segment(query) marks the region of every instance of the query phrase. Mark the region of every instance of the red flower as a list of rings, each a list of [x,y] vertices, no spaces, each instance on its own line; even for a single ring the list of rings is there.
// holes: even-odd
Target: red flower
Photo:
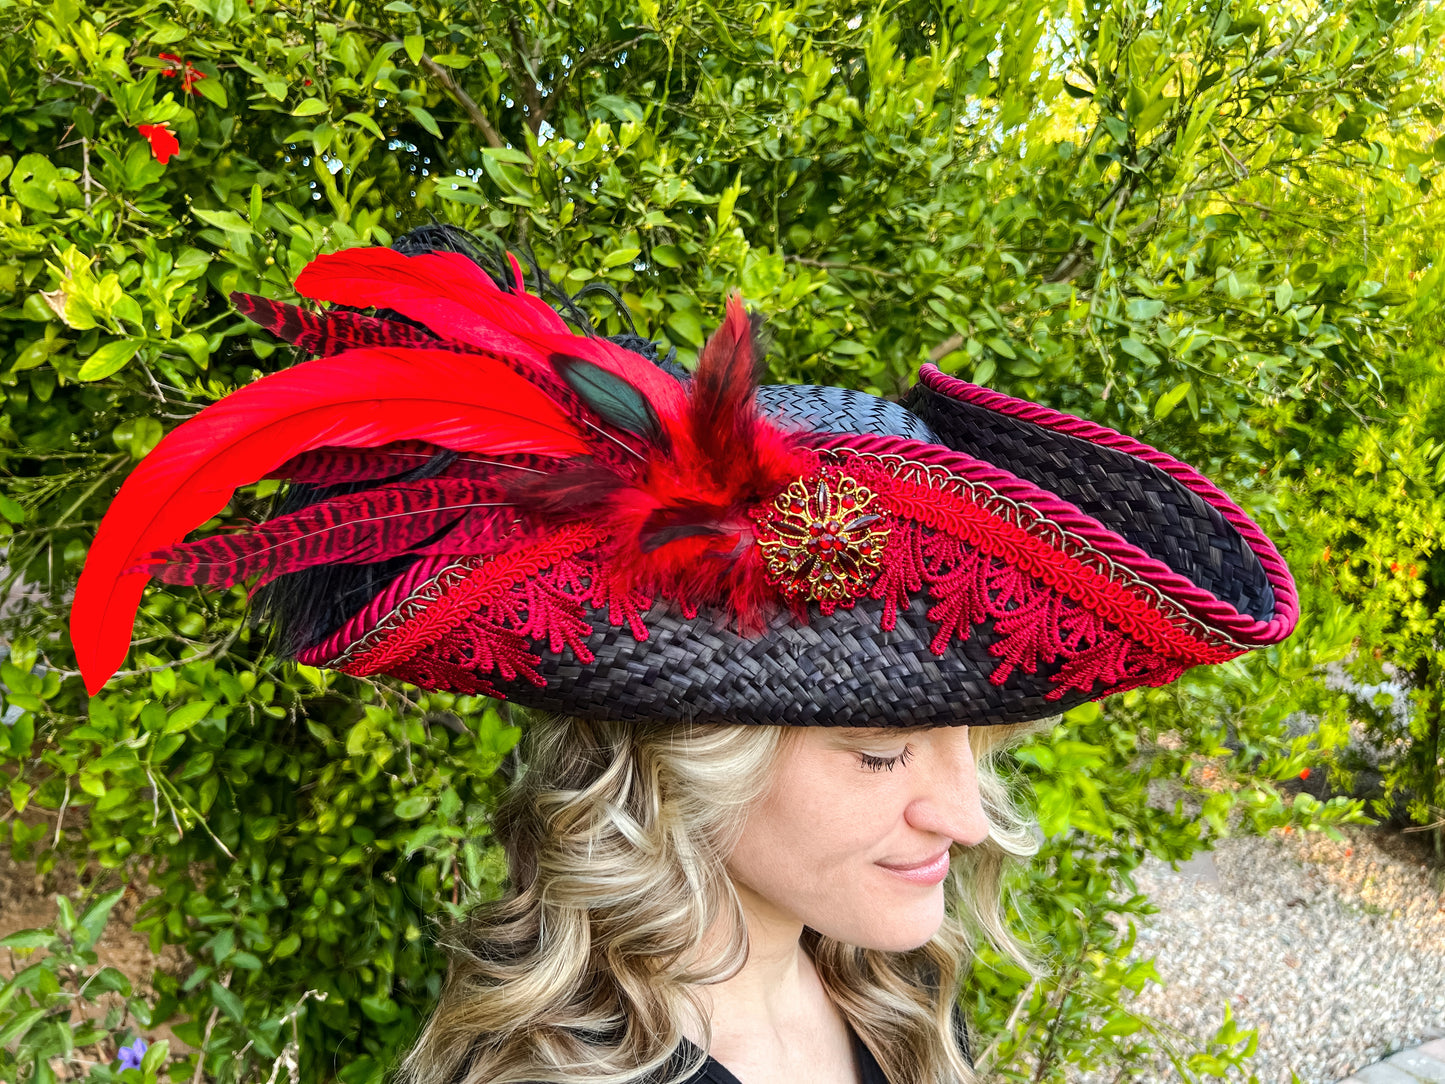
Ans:
[[[151,148],[156,160],[165,166],[171,156],[179,152],[181,146],[174,134],[164,125],[152,125],[147,124],[137,126],[137,130],[150,142]]]
[[[1308,767],[1304,767],[1299,774],[1299,778],[1307,781],[1311,774],[1311,769]]]
[[[166,53],[160,53],[157,57],[168,64],[160,73],[163,77],[174,77],[180,73],[183,91],[188,94],[194,94],[193,84],[206,78],[206,74],[195,69],[191,63],[174,54]],[[184,71],[180,70],[177,65],[184,65]]]

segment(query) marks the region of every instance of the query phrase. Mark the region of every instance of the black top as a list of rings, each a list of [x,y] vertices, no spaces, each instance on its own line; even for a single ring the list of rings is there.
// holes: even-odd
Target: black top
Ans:
[[[856,1061],[860,1071],[859,1084],[889,1084],[873,1055],[853,1030],[849,1028]],[[686,1079],[685,1084],[740,1084],[737,1078],[725,1067],[709,1055],[705,1063],[699,1071]],[[684,1037],[679,1050],[680,1055],[691,1056],[696,1046]]]
[[[850,1026],[849,1031],[859,1072],[858,1084],[889,1084],[875,1057]],[[709,1055],[702,1068],[685,1080],[684,1084],[740,1084],[737,1078],[724,1066]],[[964,1058],[969,1065],[973,1065],[966,1025],[960,1006],[955,1003],[952,1014],[955,1035]],[[697,1048],[688,1039],[683,1038],[675,1057],[690,1057]]]

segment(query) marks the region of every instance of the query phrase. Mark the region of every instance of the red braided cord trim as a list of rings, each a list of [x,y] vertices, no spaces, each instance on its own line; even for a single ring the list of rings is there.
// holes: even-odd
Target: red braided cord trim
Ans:
[[[1127,633],[1160,654],[1191,660],[1191,664],[1219,662],[1240,654],[1235,646],[1193,634],[1172,624],[1149,600],[1133,590],[1136,584],[1116,582],[1067,553],[1062,545],[1067,535],[1042,519],[1026,528],[990,510],[981,503],[945,489],[921,485],[881,469],[862,471],[852,468],[858,479],[884,493],[894,515],[962,540],[981,553],[1000,558],[1119,626]],[[1035,536],[1042,525],[1055,537],[1045,541]],[[935,639],[934,652],[941,655],[942,647]]]
[[[1298,598],[1288,566],[1273,543],[1251,519],[1214,484],[1185,463],[1115,430],[1027,401],[1016,399],[945,374],[934,365],[926,362],[920,369],[920,382],[938,393],[1134,456],[1165,472],[1215,507],[1240,534],[1255,552],[1276,594],[1276,614],[1269,622],[1259,622],[1245,614],[1217,619],[1237,637],[1254,645],[1280,642],[1292,632],[1298,619]]]
[[[509,588],[602,539],[598,531],[587,525],[565,527],[540,544],[491,558],[463,558],[423,586],[327,665],[355,676],[381,672],[429,647],[474,613],[497,602]]]

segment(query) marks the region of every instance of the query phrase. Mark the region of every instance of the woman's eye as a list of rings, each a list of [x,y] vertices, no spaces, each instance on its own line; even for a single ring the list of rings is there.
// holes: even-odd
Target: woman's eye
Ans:
[[[895,765],[901,763],[906,764],[913,751],[911,747],[906,745],[902,752],[892,757],[880,757],[864,753],[859,754],[863,765],[871,771],[892,770]]]

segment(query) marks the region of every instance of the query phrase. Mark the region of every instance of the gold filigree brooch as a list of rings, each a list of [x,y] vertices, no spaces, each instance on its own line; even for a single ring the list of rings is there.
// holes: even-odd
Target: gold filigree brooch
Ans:
[[[820,603],[825,613],[864,594],[879,570],[882,550],[890,532],[878,495],[845,473],[827,470],[817,475],[795,481],[758,515],[758,543],[764,555],[769,578],[790,598],[801,594]]]

